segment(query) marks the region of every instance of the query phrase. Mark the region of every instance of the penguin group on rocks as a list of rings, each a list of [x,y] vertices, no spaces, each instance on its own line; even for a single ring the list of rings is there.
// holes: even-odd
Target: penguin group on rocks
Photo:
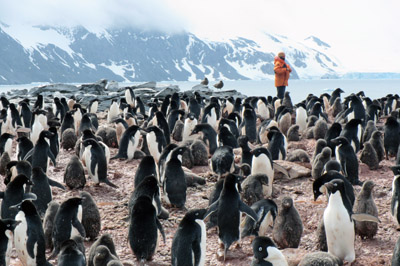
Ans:
[[[106,112],[100,111],[101,100],[92,98],[84,105],[78,94],[68,99],[60,93],[54,96],[36,94],[36,99],[12,100],[2,95],[0,125],[0,174],[4,176],[4,185],[0,189],[1,208],[0,231],[0,265],[12,265],[16,258],[24,265],[123,265],[127,262],[145,265],[150,261],[173,265],[218,265],[224,261],[236,265],[242,263],[254,265],[293,265],[290,250],[297,249],[303,253],[297,258],[299,265],[340,265],[346,261],[351,263],[363,255],[356,247],[356,242],[374,241],[380,237],[383,213],[391,213],[394,222],[384,230],[396,232],[400,225],[400,137],[399,96],[393,95],[371,100],[362,92],[342,98],[343,90],[338,89],[320,96],[310,94],[301,102],[293,103],[288,91],[282,100],[269,96],[225,97],[222,89],[209,96],[203,90],[154,95],[150,100],[142,98],[142,88],[134,86],[120,88],[118,98],[113,98]],[[383,259],[385,263],[400,264],[400,247],[393,242],[393,257]],[[376,204],[376,192],[379,199],[391,196],[391,205]],[[379,176],[381,169],[386,175],[390,166],[394,175]],[[307,173],[294,180],[299,168]],[[206,77],[200,86],[207,87],[209,81]],[[222,81],[214,86],[220,89],[224,86]]]

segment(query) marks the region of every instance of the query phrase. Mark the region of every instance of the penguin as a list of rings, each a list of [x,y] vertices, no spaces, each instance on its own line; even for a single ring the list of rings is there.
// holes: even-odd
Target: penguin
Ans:
[[[332,106],[337,98],[339,98],[340,100],[341,94],[341,93],[345,93],[344,92],[341,88],[336,88],[332,93],[330,98],[329,101],[330,106]]]
[[[369,120],[371,121],[368,121],[366,126],[364,130],[362,135],[361,144],[363,144],[368,141],[371,137],[373,132],[377,130],[375,123],[376,122]]]
[[[227,252],[232,243],[240,239],[240,234],[239,228],[240,220],[240,212],[244,212],[256,222],[258,219],[257,214],[248,206],[240,200],[240,197],[238,189],[240,189],[236,176],[232,174],[228,174],[225,178],[220,196],[214,203],[210,205],[204,217],[206,217],[212,213],[217,211],[218,223],[218,232],[219,238],[223,244],[224,248],[223,258],[226,259]]]
[[[314,179],[315,180],[320,177],[323,172],[324,166],[331,158],[331,150],[329,147],[325,147],[320,154],[317,155],[314,161],[313,161],[311,174]]]
[[[50,139],[54,134],[49,131],[45,130],[40,133],[39,138],[36,144],[32,150],[28,152],[24,158],[24,160],[29,160],[31,157],[32,163],[32,167],[41,167],[45,173],[47,172],[48,162],[49,158],[51,160],[54,166],[56,166],[56,159],[50,148],[50,147],[46,139]]]
[[[272,190],[268,185],[269,185],[269,179],[267,175],[265,174],[254,174],[256,175],[251,175],[247,176],[245,180],[241,183],[242,191],[242,199],[246,204],[251,205],[257,201],[261,200],[265,197],[269,197]]]
[[[354,189],[351,183],[342,175],[337,171],[335,170],[328,170],[328,171],[315,180],[314,179],[313,186],[313,190],[314,200],[315,202],[318,198],[325,190],[324,184],[329,182],[335,179],[339,179],[343,181],[344,182],[345,190],[347,196],[351,204],[351,206],[353,206],[355,201],[355,194]]]
[[[146,261],[151,260],[157,248],[158,244],[158,229],[161,233],[165,243],[165,235],[161,224],[157,217],[156,210],[153,205],[150,197],[142,195],[136,200],[131,212],[128,236],[128,242],[131,249],[138,261],[142,264]]]
[[[210,104],[205,107],[203,111],[203,114],[201,122],[204,124],[208,124],[214,129],[218,128],[217,127],[217,121],[219,118],[219,114],[217,110],[219,106],[214,102],[215,103],[210,102]]]
[[[184,116],[185,113],[184,110],[180,110],[176,109],[171,111],[168,116],[168,123],[170,132],[173,132],[174,128],[177,121],[180,120],[180,117]]]
[[[56,257],[60,251],[61,245],[64,241],[70,239],[76,235],[81,235],[84,239],[85,235],[85,231],[83,225],[81,224],[82,214],[82,199],[77,197],[73,198],[70,198],[64,201],[60,206],[54,219],[54,223],[52,235],[52,240],[54,248],[49,260]]]
[[[0,265],[10,265],[10,259],[13,246],[13,241],[14,231],[17,225],[18,225],[22,222],[11,219],[1,219],[0,222]]]
[[[316,140],[320,139],[324,139],[325,136],[328,130],[328,126],[325,120],[319,118],[315,125],[313,129],[313,138]]]
[[[257,141],[257,134],[256,117],[254,111],[254,110],[246,108],[244,111],[243,116],[243,121],[241,126],[242,128],[242,135],[246,135],[249,139],[249,142],[253,143]]]
[[[290,141],[298,141],[300,140],[299,125],[293,124],[295,125],[293,125],[288,129],[287,134],[287,140]]]
[[[170,154],[174,149],[178,147],[178,145],[173,143],[169,144],[163,149],[163,150],[160,156],[160,158],[158,164],[158,174],[159,180],[162,185],[163,181],[163,177],[164,178],[163,174],[164,174],[166,162],[169,160],[170,156],[171,158]],[[181,153],[180,154],[177,150],[178,155],[183,153],[183,149]],[[208,161],[208,156],[207,158],[207,163]]]
[[[119,107],[116,99],[113,99],[107,115],[107,122],[110,123],[116,118],[118,117],[119,113]]]
[[[344,174],[353,185],[362,185],[362,183],[359,179],[358,172],[359,165],[358,164],[358,160],[353,148],[350,144],[346,137],[340,136],[331,141],[336,145],[336,158],[340,163],[342,167]]]
[[[23,160],[23,159],[28,152],[33,149],[34,146],[31,140],[25,136],[20,136],[22,137],[17,138],[18,145],[17,148],[18,152],[17,153],[17,158],[19,161]]]
[[[95,250],[95,254],[93,258],[93,265],[96,266],[103,266],[103,265],[107,266],[109,262],[116,260],[117,260],[117,257],[110,252],[109,248],[103,245],[98,245]]]
[[[343,136],[347,138],[356,153],[360,150],[360,144],[362,133],[362,129],[361,125],[362,121],[358,119],[353,119],[348,122],[347,123],[344,128],[341,132],[341,136]]]
[[[99,100],[96,98],[94,99],[92,99],[89,103],[88,108],[87,108],[89,113],[93,113],[96,114],[98,109]]]
[[[258,101],[257,102],[257,112],[260,117],[264,120],[269,119],[271,118],[270,111],[268,105],[268,100],[265,98],[267,97],[259,97]]]
[[[342,129],[342,127],[340,123],[334,122],[329,128],[326,133],[324,137],[325,140],[328,147],[330,147],[332,151],[332,156],[335,156],[335,145],[330,141],[340,136]]]
[[[101,182],[105,183],[113,188],[117,188],[117,186],[108,180],[107,175],[107,159],[103,149],[100,143],[93,139],[88,139],[83,141],[83,145],[85,146],[84,156],[83,154],[84,159],[89,175],[95,184],[99,184]]]
[[[269,150],[271,154],[272,160],[284,160],[286,159],[287,147],[287,141],[286,137],[279,129],[275,127],[270,127],[269,131],[267,136],[269,140],[268,146],[268,150]]]
[[[22,201],[27,199],[36,200],[36,195],[32,193],[24,193],[24,185],[32,185],[31,181],[28,177],[23,174],[19,174],[8,184],[4,192],[0,192],[0,198],[2,198],[1,207],[1,218],[4,219],[11,218],[9,219],[14,219],[18,211],[15,209],[10,210],[10,207],[18,204]]]
[[[212,205],[213,203],[219,199],[223,186],[225,179],[219,179],[215,184],[213,189],[210,194],[208,198],[209,198],[208,207]],[[217,212],[215,212],[210,214],[207,224],[206,223],[207,230],[216,226],[217,226]],[[242,178],[238,175],[236,175],[238,185],[242,180]]]
[[[372,191],[375,185],[373,181],[369,180],[363,183],[361,191],[358,195],[354,204],[353,211],[355,213],[365,213],[373,216],[378,218],[378,210],[372,195]],[[356,234],[360,236],[362,239],[367,238],[373,238],[376,234],[378,230],[378,224],[373,222],[363,222],[355,221],[355,230]]]
[[[342,266],[343,264],[342,260],[335,256],[327,252],[323,252],[319,251],[320,252],[315,252],[306,254],[301,260],[298,266],[316,266],[320,265],[329,266]]]
[[[192,154],[193,158],[193,165],[196,166],[207,166],[208,164],[208,152],[207,147],[202,140],[195,139],[193,142],[190,146],[190,153]]]
[[[6,152],[11,156],[12,156],[12,141],[14,137],[14,136],[8,133],[2,133],[0,137],[0,155]]]
[[[272,192],[272,186],[274,177],[274,173],[273,162],[271,154],[268,149],[267,149],[263,147],[258,147],[252,151],[253,156],[252,160],[252,164],[251,173],[253,175],[259,174],[263,174],[267,175],[268,179],[268,186],[269,190],[267,191],[266,192],[266,197],[271,196]]]
[[[32,114],[34,114],[34,119],[31,121],[33,122],[31,132],[30,138],[33,144],[35,145],[39,138],[40,133],[46,128],[47,123],[47,119],[41,112],[37,111],[36,111]]]
[[[257,213],[258,217],[258,221],[255,223],[251,218],[247,217],[245,218],[243,226],[241,230],[241,238],[252,235],[259,236],[259,235],[264,236],[266,235],[269,227],[272,228],[278,212],[278,208],[276,204],[273,200],[269,199],[263,199],[258,201],[251,205],[251,208]]]
[[[19,104],[20,108],[21,108],[20,112],[22,124],[24,128],[29,128],[31,127],[32,113],[27,102],[23,101],[22,100]]]
[[[297,210],[294,205],[292,198],[287,196],[282,199],[281,206],[276,217],[273,229],[273,238],[276,244],[281,248],[298,248],[301,238],[303,231],[303,224],[300,216]]]
[[[238,144],[237,140],[227,127],[224,126],[220,128],[220,130],[218,136],[219,143],[223,145],[224,146],[229,146],[233,148],[238,148],[239,145]]]
[[[325,173],[331,170],[334,170],[340,173],[342,172],[341,166],[339,162],[333,159],[334,160],[329,160],[324,166],[323,173]]]
[[[299,127],[299,132],[301,132],[303,134],[306,128],[307,124],[307,112],[304,104],[297,104],[296,107],[296,115],[295,122]]]
[[[276,266],[288,266],[288,264],[285,257],[282,253],[276,246],[274,242],[267,236],[258,236],[252,241],[253,257],[251,264],[251,266],[267,266],[271,265]]]
[[[55,201],[51,201],[48,205],[43,221],[43,226],[44,234],[45,238],[46,248],[52,250],[53,248],[52,236],[52,232],[53,230],[55,217],[59,208],[60,204],[59,203]]]
[[[57,266],[67,266],[71,265],[82,266],[86,266],[86,261],[84,253],[79,249],[77,244],[73,239],[69,239],[65,241],[64,241],[61,245],[60,253],[58,257],[58,262]]]
[[[54,116],[60,120],[58,121],[62,121],[65,115],[66,110],[65,110],[63,105],[61,103],[60,99],[57,97],[54,98],[53,109],[53,113],[56,115]]]
[[[96,251],[97,247],[102,246],[104,246],[108,248],[110,254],[111,254],[118,259],[118,255],[117,255],[114,243],[112,238],[110,234],[106,233],[99,237],[91,246],[89,250],[88,257],[88,266],[94,266],[94,258],[96,254]]]
[[[400,238],[399,238],[396,243],[393,252],[391,263],[392,266],[399,266],[400,264]]]
[[[39,95],[38,93],[37,98],[33,107],[33,109],[43,109],[44,105],[44,100],[42,95],[40,93]]]
[[[168,123],[163,113],[159,111],[155,113],[155,117],[153,119],[153,125],[157,126],[163,131],[164,135],[167,145],[170,143],[170,139],[171,139],[170,135],[170,131]]]
[[[56,159],[57,157],[59,152],[60,146],[59,138],[58,136],[58,132],[56,128],[54,127],[50,127],[49,130],[49,132],[53,133],[53,136],[49,138],[50,145],[50,149],[53,154]]]
[[[4,152],[0,157],[0,175],[6,176],[7,174],[7,166],[10,162],[11,160],[9,155],[8,152]]]
[[[94,240],[98,235],[101,228],[101,218],[100,213],[95,201],[89,192],[83,191],[80,192],[80,196],[82,199],[82,220],[81,222],[83,226],[85,231],[86,237],[92,240]]]
[[[214,172],[221,178],[222,175],[226,173],[234,172],[235,167],[233,150],[231,146],[220,146],[222,147],[218,147],[211,158],[211,170]]]
[[[386,121],[384,127],[384,144],[386,159],[388,160],[389,156],[396,156],[397,152],[400,141],[399,133],[400,135],[400,124],[395,117],[389,116]]]
[[[44,232],[42,227],[42,223],[40,217],[37,212],[35,206],[30,200],[25,200],[20,203],[11,207],[17,211],[16,220],[21,221],[14,230],[14,245],[18,255],[19,260],[21,261],[23,265],[39,265],[52,266],[46,259],[45,254],[45,243]]]
[[[197,124],[194,129],[191,133],[191,135],[201,132],[203,133],[203,141],[206,143],[208,143],[209,153],[211,155],[213,154],[219,145],[218,140],[217,132],[215,130],[211,125],[202,123],[203,124]]]
[[[316,116],[319,120],[319,118],[323,118],[326,121],[328,121],[328,119],[327,115],[323,112],[323,108],[321,103],[320,102],[316,102],[313,106],[309,114],[309,116]]]
[[[164,198],[167,204],[171,204],[179,208],[183,208],[185,204],[186,200],[187,185],[185,179],[185,175],[182,166],[181,159],[183,152],[188,149],[185,147],[178,147],[171,151],[168,157],[165,166],[165,168],[161,182],[163,186]]]
[[[310,161],[310,159],[308,153],[302,149],[296,149],[290,152],[289,152],[286,158],[287,161],[292,162],[298,162],[309,163]]]
[[[198,120],[200,118],[201,108],[201,104],[197,101],[195,97],[190,97],[189,102],[188,109],[189,107],[189,113],[192,113],[195,119]]]
[[[366,142],[360,156],[360,161],[364,163],[368,166],[370,170],[375,170],[379,168],[379,161],[378,156],[374,148],[371,144],[370,142]]]
[[[383,160],[385,157],[385,153],[384,142],[382,139],[382,133],[379,131],[374,131],[371,136],[371,138],[369,141],[375,150],[377,154],[378,160],[379,162]]]
[[[12,103],[9,105],[9,109],[8,109],[10,113],[12,121],[11,123],[13,127],[13,128],[22,127],[22,123],[20,115],[14,103]]]
[[[83,166],[79,159],[76,155],[72,155],[65,169],[63,182],[71,189],[79,188],[83,188],[85,186],[86,182],[85,174]]]
[[[63,190],[65,190],[64,186],[56,181],[49,178],[43,171],[40,167],[32,167],[32,180],[33,184],[31,188],[31,192],[37,196],[37,199],[33,201],[36,207],[39,216],[43,217],[47,209],[48,203],[52,201],[52,192],[50,186],[58,187]]]
[[[331,108],[332,112],[332,116],[336,119],[339,114],[343,111],[343,107],[341,101],[340,97],[339,99],[338,97],[334,102],[334,103]]]
[[[380,102],[378,102],[374,100],[372,103],[367,106],[367,121],[371,121],[375,123],[377,123],[379,118],[379,113],[382,109],[379,103]]]
[[[147,135],[146,133],[146,137],[148,149],[150,153],[153,157],[157,164],[161,155],[162,151],[167,144],[163,133],[161,129],[156,126],[151,126],[146,129]]]
[[[84,114],[83,114],[81,118],[75,118],[74,121],[79,123],[79,125],[75,125],[76,133],[80,136],[86,130],[91,130],[95,133],[96,129],[92,122],[90,115],[91,114],[86,113]],[[79,110],[78,108],[78,111],[74,113],[76,114]]]
[[[185,141],[189,139],[190,137],[190,135],[194,128],[197,124],[198,122],[195,116],[195,114],[191,113],[189,113],[189,114],[185,120],[184,122],[184,126],[182,138],[182,141]]]
[[[203,219],[207,209],[194,209],[187,212],[181,221],[172,241],[171,256],[171,265],[176,266],[184,265],[203,266],[205,265],[206,251],[206,228]]]
[[[222,127],[224,127],[228,128],[230,132],[235,138],[236,139],[240,136],[239,131],[237,126],[234,120],[229,119],[225,118],[221,118],[218,127],[220,131]]]
[[[390,167],[394,174],[394,177],[392,183],[392,188],[391,207],[391,213],[397,226],[397,228],[400,228],[400,213],[399,209],[400,203],[399,205],[400,197],[400,178],[399,180],[400,175],[400,171],[398,166],[393,166],[395,167]]]
[[[158,176],[156,164],[154,158],[151,156],[146,156],[144,157],[143,157],[137,169],[136,170],[134,178],[134,183],[135,189],[141,182],[146,177],[152,175],[157,177]]]
[[[73,111],[69,111],[65,113],[64,119],[61,125],[61,129],[60,131],[61,135],[68,129],[72,129],[75,135],[75,123],[73,115]]]
[[[7,185],[11,182],[10,181],[14,180],[16,176],[22,174],[28,177],[28,179],[31,179],[32,169],[31,165],[29,162],[25,161],[12,161],[7,164],[6,169],[7,167],[7,174],[4,180],[4,184]],[[28,183],[25,188],[25,191],[28,192],[30,191],[30,186]]]
[[[241,150],[241,159],[240,163],[243,165],[244,164],[248,164],[251,168],[252,163],[252,159],[253,155],[252,154],[250,146],[249,148],[248,140],[247,136],[240,136],[238,139],[238,145],[240,146]]]
[[[135,107],[135,95],[134,91],[132,87],[126,87],[125,90],[125,98],[127,103],[133,108]]]
[[[97,130],[96,135],[97,137],[101,137],[103,143],[110,148],[117,148],[118,146],[117,134],[115,129],[114,128],[102,126]]]

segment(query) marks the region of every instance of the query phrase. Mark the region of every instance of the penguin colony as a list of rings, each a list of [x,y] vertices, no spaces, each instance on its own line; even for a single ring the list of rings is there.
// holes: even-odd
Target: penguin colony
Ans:
[[[342,90],[337,88],[331,95],[309,95],[300,103],[292,104],[288,91],[282,101],[271,96],[239,98],[206,97],[198,92],[193,94],[177,93],[145,103],[135,93],[135,87],[126,87],[124,96],[118,101],[113,101],[106,114],[97,111],[98,100],[92,100],[88,106],[80,106],[79,99],[58,97],[46,99],[39,95],[34,103],[26,99],[15,103],[2,96],[0,103],[0,152],[5,186],[1,188],[0,251],[0,265],[12,265],[17,258],[25,265],[120,265],[124,262],[145,264],[149,261],[169,265],[216,265],[225,261],[235,265],[245,262],[254,265],[289,265],[284,248],[327,247],[320,252],[314,248],[305,252],[299,265],[336,265],[357,260],[364,253],[354,247],[366,239],[379,239],[380,216],[391,214],[393,222],[384,226],[393,233],[392,257],[381,257],[378,263],[400,265],[400,254],[396,229],[400,228],[400,136],[399,95],[388,95],[379,99],[370,99],[362,92],[341,98]],[[302,164],[310,169],[308,176],[291,181],[291,172],[278,179],[276,173],[285,159],[293,164]],[[307,223],[310,216],[324,228],[316,238],[326,244],[310,243],[311,239],[303,240],[304,234],[317,229]],[[365,180],[366,166],[372,170],[391,167],[393,174]],[[391,202],[390,206],[376,205],[373,192],[377,189]],[[383,193],[378,178],[383,178],[392,185],[391,193]],[[315,145],[315,150],[305,150],[298,140]],[[298,195],[308,199],[310,203],[298,199]],[[214,87],[222,89],[222,81]],[[206,78],[201,84],[209,84]]]

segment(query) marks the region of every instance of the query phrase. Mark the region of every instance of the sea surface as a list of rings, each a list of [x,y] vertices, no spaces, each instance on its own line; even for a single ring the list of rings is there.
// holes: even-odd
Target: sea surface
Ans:
[[[290,93],[293,102],[296,103],[304,99],[309,94],[319,95],[325,93],[330,93],[337,88],[341,88],[345,93],[341,96],[346,96],[352,93],[356,93],[360,91],[364,91],[365,95],[373,99],[382,97],[390,93],[393,94],[400,94],[400,79],[372,79],[354,80],[333,79],[329,80],[289,80],[289,85],[287,89]],[[224,86],[221,90],[236,90],[247,96],[261,96],[276,95],[276,90],[273,80],[252,81],[246,80],[241,80],[237,81],[224,81]],[[199,84],[199,82],[185,81],[164,81],[162,82],[157,82],[157,86],[178,85],[182,92],[183,91],[190,90],[194,86]],[[32,84],[12,85],[0,85],[0,93],[16,89],[29,89],[38,86],[50,83],[36,83]],[[145,82],[136,82],[134,83],[119,83],[120,87],[140,84]],[[210,81],[209,88],[213,88],[212,84],[218,83],[215,81]]]

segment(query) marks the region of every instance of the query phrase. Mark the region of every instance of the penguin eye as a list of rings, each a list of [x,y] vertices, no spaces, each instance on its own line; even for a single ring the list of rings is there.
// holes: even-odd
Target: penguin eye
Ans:
[[[196,212],[195,215],[198,216],[200,214]]]
[[[10,224],[7,224],[7,227],[10,227]]]
[[[261,252],[262,251],[262,247],[261,246],[257,249]]]
[[[335,182],[334,184],[335,188],[337,185]]]

